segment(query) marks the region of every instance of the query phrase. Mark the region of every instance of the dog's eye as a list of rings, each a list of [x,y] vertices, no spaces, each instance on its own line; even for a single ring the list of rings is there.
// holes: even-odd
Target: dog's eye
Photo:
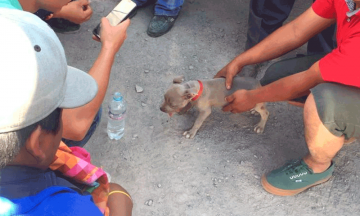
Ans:
[[[173,104],[169,104],[170,107],[172,108],[176,108]]]

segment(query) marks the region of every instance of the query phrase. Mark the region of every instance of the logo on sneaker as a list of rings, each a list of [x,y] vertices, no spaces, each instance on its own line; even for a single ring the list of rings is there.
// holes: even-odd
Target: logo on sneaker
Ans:
[[[291,176],[290,178],[291,180],[295,178],[298,178],[304,175],[307,175],[307,172],[305,172],[295,175]]]

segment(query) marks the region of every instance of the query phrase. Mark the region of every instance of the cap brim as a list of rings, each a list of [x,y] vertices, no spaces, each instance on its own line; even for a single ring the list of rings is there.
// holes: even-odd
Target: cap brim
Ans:
[[[88,103],[96,96],[98,89],[96,81],[89,75],[85,72],[70,66],[68,66],[68,70],[66,80],[66,89],[64,98],[62,102],[59,106],[59,108],[74,108],[82,106]]]

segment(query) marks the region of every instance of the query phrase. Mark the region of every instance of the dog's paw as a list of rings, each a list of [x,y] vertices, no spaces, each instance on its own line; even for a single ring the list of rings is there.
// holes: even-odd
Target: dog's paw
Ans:
[[[262,134],[264,131],[264,126],[262,126],[258,124],[254,127],[254,131],[258,134]]]
[[[254,109],[251,109],[250,112],[252,115],[256,115],[256,116],[260,114]]]
[[[194,138],[194,137],[196,134],[196,132],[192,132],[191,130],[189,131],[185,131],[183,134],[184,137],[185,135],[185,138],[190,139]]]

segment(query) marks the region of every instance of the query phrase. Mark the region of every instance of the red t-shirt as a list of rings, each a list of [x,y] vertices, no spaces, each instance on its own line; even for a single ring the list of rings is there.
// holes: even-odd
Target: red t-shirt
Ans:
[[[346,14],[349,10],[345,0],[316,0],[312,6],[315,13],[324,18],[333,19],[337,19],[337,32],[336,36],[337,40],[337,48],[320,60],[319,65],[323,81],[340,83],[353,86],[360,87],[360,12],[354,15],[349,20]]]

